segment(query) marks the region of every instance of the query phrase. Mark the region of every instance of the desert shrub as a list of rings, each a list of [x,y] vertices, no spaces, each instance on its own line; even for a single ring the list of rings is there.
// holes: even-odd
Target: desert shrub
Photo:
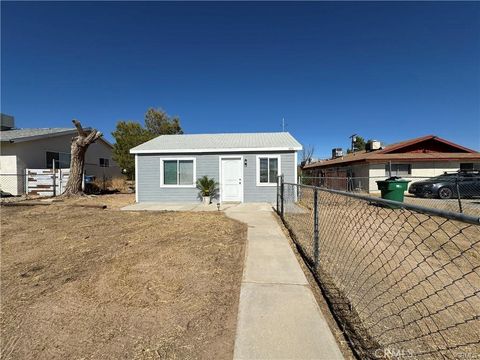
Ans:
[[[116,177],[110,180],[110,186],[112,190],[116,190],[120,192],[129,192],[130,190],[130,188],[127,182],[126,178],[122,177]]]
[[[93,184],[96,187],[101,191],[105,191],[109,189],[111,186],[112,181],[110,178],[103,176],[105,177],[98,177],[94,179]]]

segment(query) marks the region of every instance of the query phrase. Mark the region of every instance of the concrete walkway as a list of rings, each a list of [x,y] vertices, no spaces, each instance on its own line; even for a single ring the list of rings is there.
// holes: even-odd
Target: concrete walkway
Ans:
[[[243,204],[226,209],[227,216],[249,224],[245,264],[241,288],[237,329],[235,342],[234,359],[343,359],[341,352],[318,306],[309,285],[284,233],[276,221],[270,205],[266,204]]]

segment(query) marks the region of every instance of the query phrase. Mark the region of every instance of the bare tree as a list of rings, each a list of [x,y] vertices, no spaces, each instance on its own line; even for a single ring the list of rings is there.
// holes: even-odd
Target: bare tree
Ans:
[[[300,158],[301,162],[300,163],[300,167],[303,167],[308,164],[312,162],[312,158],[314,153],[314,146],[312,145],[305,145],[302,150],[300,154]]]
[[[75,196],[79,196],[83,195],[82,184],[85,161],[85,155],[89,145],[93,143],[102,136],[102,133],[94,129],[87,131],[84,130],[80,122],[74,119],[72,121],[76,128],[78,135],[72,138],[71,149],[71,155],[70,172],[67,184],[66,185],[65,192],[61,195],[66,197]]]

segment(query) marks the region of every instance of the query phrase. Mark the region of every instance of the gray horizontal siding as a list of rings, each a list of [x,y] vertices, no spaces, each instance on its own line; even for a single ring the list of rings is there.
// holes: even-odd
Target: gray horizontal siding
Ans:
[[[235,154],[231,153],[221,154],[183,154],[179,155],[171,154],[166,155],[158,154],[138,154],[138,159],[137,163],[138,167],[138,202],[190,202],[199,201],[198,192],[197,188],[168,188],[160,187],[160,158],[196,158],[196,177],[199,178],[205,175],[215,179],[219,183],[219,156],[241,155],[247,160],[247,165],[244,169],[244,202],[274,202],[276,199],[276,187],[256,186],[256,159],[257,155],[266,155],[270,154],[281,155],[281,170],[285,177],[285,181],[290,182],[295,182],[295,152],[284,152],[282,153],[243,153]]]
[[[256,186],[257,168],[256,158],[258,154],[245,154],[248,164],[246,168],[244,168],[244,202],[272,202],[276,201],[276,186]],[[295,166],[294,163],[294,152],[290,153],[281,153],[281,161],[280,159],[281,171],[285,177],[285,182],[295,182],[294,171]],[[269,155],[268,154],[262,154],[263,155]]]
[[[160,158],[196,158],[196,178],[206,175],[214,178],[218,183],[218,155],[178,155],[138,155],[138,198],[139,202],[145,202],[149,201],[160,202],[190,202],[199,200],[198,195],[198,189],[194,188],[170,188],[160,187]]]

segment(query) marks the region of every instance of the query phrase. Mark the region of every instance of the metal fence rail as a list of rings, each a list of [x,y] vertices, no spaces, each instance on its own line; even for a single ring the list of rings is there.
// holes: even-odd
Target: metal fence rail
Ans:
[[[476,216],[480,216],[480,175],[476,176],[473,172],[464,176],[453,176],[449,179],[444,181],[438,180],[438,177],[405,176],[401,178],[409,181],[409,190],[412,189],[412,193],[405,192],[405,202],[410,204],[459,212]],[[377,197],[380,193],[377,187],[377,181],[386,179],[386,176],[354,177],[323,177],[301,176],[298,181],[300,184],[320,187],[326,189],[346,191],[356,193],[370,194]]]
[[[472,358],[480,353],[480,218],[439,209],[431,209],[415,204],[402,204],[400,208],[390,208],[399,203],[359,194],[283,182],[279,179],[277,209],[304,258],[317,279],[348,339],[361,358]]]

